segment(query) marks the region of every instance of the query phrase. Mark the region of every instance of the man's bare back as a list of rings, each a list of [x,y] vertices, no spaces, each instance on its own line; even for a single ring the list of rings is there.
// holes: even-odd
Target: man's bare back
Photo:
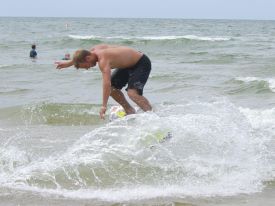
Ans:
[[[98,62],[100,69],[101,67],[101,63],[102,61],[106,62],[107,61],[110,68],[110,69],[117,68],[129,68],[135,65],[141,57],[143,54],[129,47],[118,46],[116,47],[110,47],[103,49],[95,49],[90,52],[94,53],[98,58]]]

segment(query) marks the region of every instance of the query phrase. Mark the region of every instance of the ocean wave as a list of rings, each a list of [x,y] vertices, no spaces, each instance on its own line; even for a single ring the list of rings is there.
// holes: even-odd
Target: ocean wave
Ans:
[[[11,65],[0,65],[0,69],[1,68],[9,67]]]
[[[262,83],[260,82],[265,83],[267,84],[269,89],[273,92],[275,92],[275,79],[270,78],[266,78],[252,77],[236,77],[235,80],[244,82],[245,83],[251,83],[255,82]]]
[[[233,38],[227,37],[209,37],[205,36],[202,37],[194,35],[190,35],[174,36],[131,36],[115,36],[109,37],[90,35],[85,36],[77,35],[69,35],[69,37],[73,39],[86,40],[153,40],[157,41],[168,40],[174,40],[183,39],[188,40],[207,41],[228,41],[232,39]]]
[[[38,103],[36,104],[29,105],[4,108],[0,109],[1,114],[0,119],[2,118],[6,119],[6,117],[10,121],[32,125],[38,124],[55,125],[92,125],[103,124],[99,121],[99,116],[98,112],[99,112],[100,105],[84,104],[74,104],[52,103]]]
[[[12,95],[16,95],[26,93],[31,91],[31,89],[15,88],[0,88],[0,95],[10,95],[8,94]]]
[[[240,194],[248,194],[261,191],[264,187],[264,182],[271,179],[272,164],[265,154],[273,153],[264,146],[269,143],[267,138],[262,138],[262,134],[248,120],[237,107],[227,101],[211,102],[193,102],[183,105],[161,105],[157,113],[145,113],[127,116],[127,117],[101,126],[84,135],[66,149],[64,153],[55,156],[51,154],[48,158],[40,159],[25,158],[29,155],[10,148],[10,152],[0,157],[0,162],[8,161],[4,166],[0,164],[0,169],[7,165],[11,165],[15,160],[20,167],[12,167],[7,170],[0,170],[0,183],[4,186],[15,187],[20,186],[25,189],[73,198],[88,199],[98,199],[104,201],[119,202],[123,201],[140,200],[163,197],[176,197],[188,196],[195,197],[226,196]],[[156,144],[153,149],[143,141],[155,132],[164,128],[172,132],[173,136],[168,143]]]

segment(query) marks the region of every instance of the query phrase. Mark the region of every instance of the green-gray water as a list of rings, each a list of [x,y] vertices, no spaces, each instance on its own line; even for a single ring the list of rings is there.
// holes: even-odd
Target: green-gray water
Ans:
[[[171,205],[270,205],[274,204],[275,178],[275,94],[275,21],[188,20],[166,19],[110,19],[76,18],[0,18],[0,141],[0,205]],[[111,123],[99,119],[98,114],[102,99],[101,74],[97,68],[86,71],[71,69],[55,70],[54,62],[61,59],[67,51],[71,53],[78,48],[89,48],[98,43],[120,44],[135,48],[145,53],[150,57],[153,67],[150,77],[144,91],[145,96],[152,102],[155,112],[137,114]],[[162,144],[154,143],[153,149],[147,142],[157,131],[170,131],[173,135],[172,139]],[[38,59],[34,61],[28,58],[32,42],[37,44]],[[114,101],[110,100],[108,105],[115,105]]]

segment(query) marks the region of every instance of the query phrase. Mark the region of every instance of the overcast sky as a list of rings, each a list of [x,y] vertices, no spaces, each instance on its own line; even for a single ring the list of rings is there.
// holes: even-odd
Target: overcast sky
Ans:
[[[51,17],[106,17],[153,18],[174,18],[197,19],[260,19],[275,20],[275,0],[96,0],[15,0],[1,0],[0,12],[0,16],[28,16]]]

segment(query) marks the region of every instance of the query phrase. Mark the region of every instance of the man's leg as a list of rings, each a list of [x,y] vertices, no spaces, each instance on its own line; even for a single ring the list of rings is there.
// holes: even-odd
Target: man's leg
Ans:
[[[131,106],[125,98],[125,97],[121,90],[117,89],[116,89],[112,87],[111,90],[111,94],[112,98],[116,101],[123,107],[127,114],[133,114],[135,113],[135,109]]]
[[[152,107],[148,100],[143,96],[139,95],[136,89],[128,89],[127,93],[131,100],[135,102],[142,110],[146,112],[147,111],[151,111],[152,109]]]
[[[116,69],[112,74],[111,79],[111,83],[112,85],[111,90],[111,94],[112,98],[122,106],[127,114],[131,114],[135,113],[135,109],[129,104],[124,95],[120,89],[124,87],[128,82],[129,77],[128,70],[126,69]]]

